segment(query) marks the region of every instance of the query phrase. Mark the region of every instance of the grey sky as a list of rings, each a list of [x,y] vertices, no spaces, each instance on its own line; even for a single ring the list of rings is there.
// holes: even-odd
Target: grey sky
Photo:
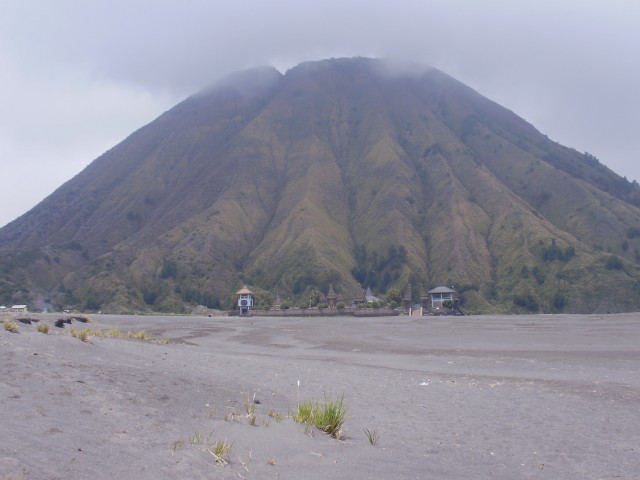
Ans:
[[[626,178],[640,180],[640,61],[640,3],[635,0],[519,0],[455,0],[333,1],[185,0],[181,2],[159,0],[0,0],[0,170],[3,182],[0,227],[24,213],[113,145],[187,96],[229,72],[268,63],[283,71],[302,61],[345,56],[395,57],[435,66],[520,115],[552,139],[570,147],[596,155],[603,163]]]

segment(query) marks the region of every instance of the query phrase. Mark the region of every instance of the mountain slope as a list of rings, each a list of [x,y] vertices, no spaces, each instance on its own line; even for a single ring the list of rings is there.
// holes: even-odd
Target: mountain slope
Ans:
[[[0,302],[18,300],[117,310],[147,309],[180,311],[187,302],[229,306],[232,294],[242,283],[298,299],[314,288],[326,292],[330,282],[348,302],[359,291],[358,282],[383,294],[389,287],[456,285],[469,311],[617,311],[637,309],[640,250],[640,189],[588,156],[554,143],[522,119],[437,70],[391,66],[388,62],[366,59],[343,59],[303,63],[282,75],[273,69],[257,69],[235,75],[184,101],[106,153],[28,213],[0,230]]]

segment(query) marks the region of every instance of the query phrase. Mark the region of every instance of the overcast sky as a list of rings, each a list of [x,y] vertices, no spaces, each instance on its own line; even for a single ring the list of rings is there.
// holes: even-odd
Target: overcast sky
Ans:
[[[185,0],[0,0],[0,163],[1,181],[0,226],[22,215],[109,148],[181,100],[225,74],[253,66],[272,65],[283,72],[302,61],[345,56],[363,56],[405,59],[437,67],[526,119],[553,140],[598,157],[602,163],[630,180],[640,180],[640,3],[636,0],[392,0],[363,1]]]

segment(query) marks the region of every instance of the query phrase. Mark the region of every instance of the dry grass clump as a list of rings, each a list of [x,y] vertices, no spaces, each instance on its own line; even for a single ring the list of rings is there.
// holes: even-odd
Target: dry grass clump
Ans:
[[[70,328],[70,333],[72,337],[77,338],[84,342],[88,341],[88,339],[90,331],[87,329],[79,330],[75,328]]]
[[[248,393],[243,397],[244,402],[244,406],[247,416],[253,415],[255,412],[255,392],[252,398],[250,397]]]
[[[231,422],[238,422],[240,418],[240,415],[237,410],[233,409],[224,417],[224,421]]]
[[[117,328],[112,328],[106,332],[106,335],[111,338],[120,338],[124,336],[122,332]]]
[[[149,335],[146,331],[142,330],[141,331],[135,332],[128,332],[127,334],[127,338],[149,341],[150,340],[150,336]]]
[[[190,437],[190,443],[191,445],[198,444],[202,444],[203,442],[203,436],[201,433],[197,433]]]
[[[229,441],[225,440],[221,440],[207,447],[207,451],[214,456],[217,464],[221,465],[225,465],[228,463],[230,454],[231,453],[232,445]]]
[[[18,325],[16,322],[12,321],[5,321],[4,324],[4,329],[9,332],[13,333],[17,333],[18,331]]]
[[[92,333],[97,337],[104,338],[123,338],[136,339],[158,344],[165,345],[169,343],[169,338],[154,338],[150,336],[147,332],[143,330],[135,332],[130,332],[124,333],[117,328],[113,328],[108,330],[96,330]]]
[[[49,325],[47,324],[39,324],[37,327],[37,331],[41,333],[48,334],[49,330]]]
[[[178,440],[176,440],[173,444],[173,449],[174,451],[182,449],[184,446],[184,441],[180,439]]]
[[[322,431],[337,439],[341,438],[343,424],[348,410],[348,406],[345,402],[343,396],[336,400],[325,398],[324,403],[314,403],[311,401],[299,403],[296,410],[291,416],[298,423],[303,423],[313,425]]]
[[[282,415],[272,409],[269,409],[267,413],[267,417],[268,416],[275,419],[277,423],[280,423],[282,420]]]

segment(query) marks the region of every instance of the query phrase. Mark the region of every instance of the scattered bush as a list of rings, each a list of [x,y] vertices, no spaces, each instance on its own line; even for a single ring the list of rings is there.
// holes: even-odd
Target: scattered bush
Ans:
[[[556,312],[562,312],[564,309],[567,303],[565,297],[561,294],[562,293],[556,292],[553,296],[551,303],[552,310]]]
[[[535,296],[531,294],[525,294],[521,295],[515,295],[513,299],[514,305],[524,308],[530,312],[537,312],[539,309],[539,305],[537,300]]]
[[[632,228],[629,228],[626,234],[627,238],[632,239],[638,237],[640,237],[640,228],[634,227],[630,227]]]
[[[605,268],[609,270],[622,270],[624,267],[623,261],[618,256],[614,255],[609,255],[605,263]]]
[[[356,245],[354,249],[354,255],[357,265],[351,272],[353,276],[360,284],[368,286],[375,290],[384,292],[391,284],[399,279],[401,270],[407,259],[407,253],[405,247],[392,245],[388,247],[386,255],[374,251],[369,253],[364,245]]]
[[[169,260],[165,260],[163,264],[162,269],[160,275],[162,279],[175,278],[177,277],[177,264],[173,261]]]
[[[39,324],[37,327],[37,331],[41,333],[48,334],[49,330],[49,325],[47,324]]]
[[[541,255],[543,260],[549,262],[557,260],[563,262],[568,262],[571,258],[575,257],[576,253],[574,246],[569,246],[563,249],[563,248],[557,246],[555,239],[551,239],[551,244],[547,246],[542,240],[540,241],[541,245]]]
[[[536,265],[532,270],[532,273],[537,283],[540,285],[544,284],[545,280],[545,276],[544,275]]]
[[[12,333],[17,333],[18,331],[18,325],[16,322],[12,321],[5,321],[4,324],[4,329]]]

